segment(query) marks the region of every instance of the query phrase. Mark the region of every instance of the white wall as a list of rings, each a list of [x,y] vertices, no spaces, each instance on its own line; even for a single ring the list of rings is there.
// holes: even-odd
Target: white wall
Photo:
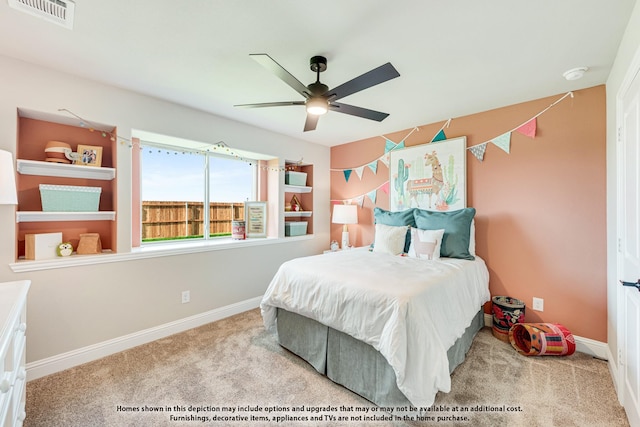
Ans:
[[[329,245],[329,148],[263,130],[185,107],[0,56],[0,148],[15,153],[17,136],[17,107],[64,116],[58,109],[65,108],[87,120],[116,126],[120,136],[129,137],[133,128],[205,142],[223,141],[233,148],[276,155],[282,159],[301,159],[314,164],[314,238],[268,245],[74,267],[14,274],[8,264],[15,262],[15,207],[0,205],[0,282],[27,279],[32,280],[28,303],[27,363],[37,361],[222,307],[261,296],[279,265],[284,261],[297,256],[319,253]],[[124,254],[131,250],[131,149],[125,144],[118,144],[117,166],[118,170],[117,251]],[[191,304],[180,304],[181,290],[191,290]]]
[[[607,234],[607,267],[608,301],[607,305],[608,311],[608,342],[611,354],[610,366],[617,370],[617,355],[618,351],[617,330],[618,301],[617,294],[619,286],[617,272],[617,216],[616,193],[616,181],[617,169],[616,165],[617,127],[617,96],[622,84],[628,73],[632,63],[637,62],[640,51],[640,3],[637,2],[631,16],[617,54],[613,67],[606,84],[607,96]],[[617,377],[616,371],[614,372],[614,381]]]

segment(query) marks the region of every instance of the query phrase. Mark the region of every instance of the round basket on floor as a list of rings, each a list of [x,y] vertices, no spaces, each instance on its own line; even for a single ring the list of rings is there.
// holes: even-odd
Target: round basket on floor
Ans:
[[[493,335],[497,338],[505,342],[509,342],[509,331],[514,324],[519,323],[523,323],[525,318],[525,303],[517,299],[506,296],[494,296],[492,300],[493,323],[492,328]]]
[[[559,356],[570,355],[575,352],[575,339],[571,332],[561,324],[539,323],[519,323],[511,327],[509,334],[509,339],[513,347],[521,354],[528,356],[533,356],[552,355]]]

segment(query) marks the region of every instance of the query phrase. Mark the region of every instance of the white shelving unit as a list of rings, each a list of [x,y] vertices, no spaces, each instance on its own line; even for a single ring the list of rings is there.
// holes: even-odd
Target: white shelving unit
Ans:
[[[115,220],[115,212],[111,211],[85,212],[55,212],[33,211],[18,211],[16,214],[16,222],[34,222],[57,221],[88,221]]]
[[[113,180],[116,175],[116,170],[112,168],[87,166],[38,161],[31,160],[17,159],[17,172],[26,175],[52,176],[57,177],[80,178],[102,180]]]
[[[308,193],[312,191],[312,187],[308,186],[300,186],[284,184],[284,191],[287,193]]]
[[[312,211],[285,211],[284,217],[309,217],[312,215]]]
[[[17,159],[17,170],[19,174],[31,175],[89,179],[102,180],[114,180],[116,173],[115,168],[100,167],[96,167],[29,160]],[[34,211],[18,211],[16,214],[16,222],[36,222],[59,221],[92,221],[115,220],[115,212],[111,211],[85,212],[56,212]]]

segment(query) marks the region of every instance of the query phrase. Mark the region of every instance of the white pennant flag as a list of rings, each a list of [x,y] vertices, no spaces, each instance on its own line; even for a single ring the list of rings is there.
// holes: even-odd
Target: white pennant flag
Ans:
[[[361,166],[354,169],[360,180],[361,179],[362,179],[363,172],[364,170],[364,166]]]
[[[390,155],[387,153],[379,158],[379,159],[385,166],[389,167],[390,159]]]
[[[504,134],[497,137],[490,142],[492,142],[507,153],[510,153],[510,140],[511,132],[508,132]]]

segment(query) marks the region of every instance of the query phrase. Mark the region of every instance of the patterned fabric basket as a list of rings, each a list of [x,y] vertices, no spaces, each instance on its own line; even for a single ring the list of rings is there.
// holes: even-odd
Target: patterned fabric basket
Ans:
[[[519,323],[523,323],[525,319],[525,304],[520,300],[506,296],[496,296],[492,298],[493,323],[492,332],[495,337],[505,342],[509,342],[509,331],[514,324]]]
[[[509,332],[509,339],[513,347],[522,355],[529,356],[555,355],[557,356],[570,355],[574,353],[576,348],[574,336],[567,328],[560,324],[538,323],[518,323],[511,328]]]

